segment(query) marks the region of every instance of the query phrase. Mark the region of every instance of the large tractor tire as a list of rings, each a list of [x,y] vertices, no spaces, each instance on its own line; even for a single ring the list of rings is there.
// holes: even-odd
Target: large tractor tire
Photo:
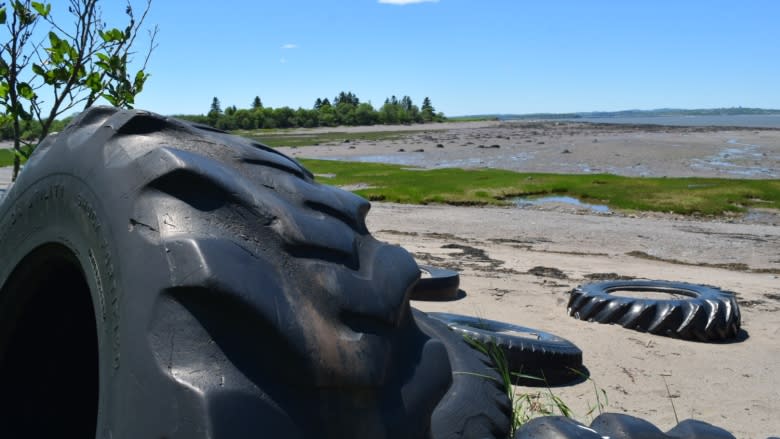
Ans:
[[[577,319],[602,323],[617,324],[629,329],[688,340],[705,342],[712,341],[721,341],[738,338],[741,331],[741,315],[735,294],[711,286],[679,282],[656,280],[617,280],[584,284],[570,291],[568,310],[569,315]],[[621,296],[619,292],[652,292],[684,296],[684,298],[654,299]]]
[[[0,207],[0,437],[223,438],[307,438],[312,437],[431,438],[431,415],[453,380],[447,352],[443,343],[417,329],[409,304],[409,294],[421,272],[410,255],[401,248],[375,241],[363,222],[370,204],[350,193],[315,183],[311,174],[293,160],[261,144],[204,127],[141,111],[94,108],[79,115],[63,132],[48,138],[38,147]]]

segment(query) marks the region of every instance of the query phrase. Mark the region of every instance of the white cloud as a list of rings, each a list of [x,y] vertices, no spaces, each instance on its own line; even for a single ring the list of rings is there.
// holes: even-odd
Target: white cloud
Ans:
[[[384,4],[403,5],[412,4],[425,3],[429,2],[434,3],[438,2],[440,0],[378,0],[378,3]]]
[[[296,44],[289,43],[281,46],[281,49],[294,49],[298,48],[298,45]]]

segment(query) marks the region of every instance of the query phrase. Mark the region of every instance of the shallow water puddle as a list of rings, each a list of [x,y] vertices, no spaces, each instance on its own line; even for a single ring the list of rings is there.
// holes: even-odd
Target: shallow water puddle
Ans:
[[[535,206],[552,203],[561,203],[573,205],[579,207],[587,208],[595,212],[602,213],[610,213],[608,206],[604,205],[585,203],[575,198],[566,196],[545,196],[543,197],[522,197],[514,198],[512,201],[519,207]]]

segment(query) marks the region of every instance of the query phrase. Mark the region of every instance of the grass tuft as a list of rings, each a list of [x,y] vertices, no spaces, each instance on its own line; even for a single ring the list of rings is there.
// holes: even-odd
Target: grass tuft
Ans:
[[[526,392],[516,392],[515,385],[521,380],[534,380],[546,383],[546,378],[538,377],[511,371],[504,352],[494,343],[485,343],[464,335],[464,338],[469,345],[489,358],[495,367],[501,379],[502,384],[510,401],[512,409],[512,416],[511,437],[513,437],[516,431],[529,421],[540,416],[560,415],[577,420],[576,416],[573,411],[562,398],[555,394],[549,384],[544,391]],[[595,381],[581,371],[572,369],[572,371],[591,382],[596,396],[596,404],[584,415],[592,420],[595,411],[601,414],[608,405],[608,400],[606,391],[597,387]]]

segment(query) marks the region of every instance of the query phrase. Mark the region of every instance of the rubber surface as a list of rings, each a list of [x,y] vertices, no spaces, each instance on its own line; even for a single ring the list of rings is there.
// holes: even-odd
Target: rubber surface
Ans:
[[[513,439],[601,439],[605,438],[618,439],[735,439],[735,436],[723,429],[698,420],[684,420],[666,433],[647,421],[630,415],[615,413],[603,413],[594,419],[589,427],[564,416],[546,416],[533,419],[516,431]]]
[[[562,382],[570,381],[579,375],[575,371],[582,369],[582,351],[568,340],[547,332],[502,322],[454,314],[433,312],[428,313],[429,317],[442,321],[455,331],[482,343],[492,343],[501,348],[512,372],[541,378],[545,381],[523,379],[522,384],[533,385],[558,384]]]
[[[618,324],[626,328],[661,335],[699,341],[715,341],[735,338],[739,334],[741,327],[740,311],[734,294],[714,287],[679,282],[648,280],[620,280],[584,284],[571,291],[568,306],[568,314],[578,319],[603,323]],[[653,299],[628,297],[617,295],[621,291],[641,291],[683,295],[688,296],[683,299]]]
[[[404,249],[376,241],[367,231],[364,220],[370,203],[352,194],[314,182],[311,174],[294,160],[256,142],[151,113],[100,107],[81,113],[64,131],[41,142],[0,206],[0,372],[0,437],[104,437],[120,438],[351,437],[429,437],[432,412],[449,388],[448,401],[461,398],[451,393],[453,377],[445,345],[417,329],[407,298],[420,273],[416,263]],[[498,402],[463,394],[463,398],[489,409]]]
[[[459,273],[452,270],[426,265],[419,265],[422,276],[411,292],[410,299],[415,300],[433,301],[454,300],[458,298],[459,286]]]
[[[452,385],[435,409],[431,422],[431,429],[434,439],[506,438],[510,435],[511,405],[499,376],[488,358],[470,347],[459,333],[453,331],[440,321],[432,318],[420,311],[413,310],[415,320],[422,331],[429,336],[442,342],[447,350],[452,370]]]

